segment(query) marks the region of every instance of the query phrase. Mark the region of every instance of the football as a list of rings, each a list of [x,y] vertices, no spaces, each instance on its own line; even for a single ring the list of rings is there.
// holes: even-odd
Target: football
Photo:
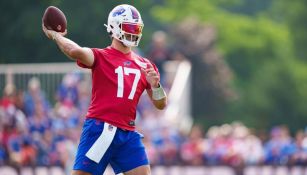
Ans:
[[[66,30],[67,24],[66,18],[64,13],[61,10],[54,6],[50,6],[45,10],[42,21],[44,25],[47,29],[52,30],[59,32],[63,32]]]

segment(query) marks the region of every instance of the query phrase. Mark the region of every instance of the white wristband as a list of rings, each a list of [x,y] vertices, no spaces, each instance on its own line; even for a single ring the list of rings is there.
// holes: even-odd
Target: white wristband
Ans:
[[[152,96],[153,100],[160,100],[166,97],[166,94],[164,90],[161,85],[157,88],[152,88]]]

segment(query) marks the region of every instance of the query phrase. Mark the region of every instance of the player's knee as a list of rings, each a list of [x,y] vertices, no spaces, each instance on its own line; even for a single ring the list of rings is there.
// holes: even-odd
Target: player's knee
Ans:
[[[144,171],[144,174],[142,175],[151,175],[151,172],[149,168],[148,170]]]
[[[146,166],[141,166],[129,171],[124,173],[124,175],[151,175],[151,171],[149,165],[144,165]]]
[[[72,175],[93,175],[90,173],[78,170],[73,170],[71,174]]]

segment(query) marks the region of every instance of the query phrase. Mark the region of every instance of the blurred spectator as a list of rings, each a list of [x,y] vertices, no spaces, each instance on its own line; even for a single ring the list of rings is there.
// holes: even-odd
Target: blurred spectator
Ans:
[[[243,151],[242,155],[244,160],[244,163],[247,165],[257,165],[261,163],[263,159],[264,155],[262,144],[259,138],[258,138],[254,135],[250,134],[248,135],[247,135],[244,142],[245,142],[244,146],[242,150]]]
[[[6,163],[5,162],[7,159],[6,151],[3,142],[2,144],[0,139],[0,166],[2,166]]]
[[[19,109],[17,107],[15,104],[17,96],[16,98],[16,94],[17,95],[15,86],[12,84],[7,84],[4,89],[3,96],[0,100],[0,112],[2,112],[2,115],[0,115],[0,122],[4,125],[11,127],[17,127],[22,130],[26,130],[27,128],[27,123],[25,118],[25,114]]]
[[[77,151],[77,148],[79,140],[79,136],[81,133],[81,127],[75,127],[77,128],[72,128],[67,131],[66,139],[62,142],[62,146],[59,146],[59,151],[61,154],[61,160],[65,169],[67,174],[70,174],[73,167],[75,155]]]
[[[20,131],[15,129],[10,129],[8,130],[9,134],[8,141],[7,140],[7,145],[8,155],[10,160],[9,164],[10,163],[13,165],[18,166],[22,165],[21,149],[21,145],[22,137]],[[6,129],[8,129],[7,127]]]
[[[35,77],[33,77],[29,80],[28,85],[28,89],[26,93],[25,91],[24,98],[24,110],[27,116],[28,117],[32,117],[35,113],[35,104],[41,104],[43,107],[43,109],[46,113],[50,108],[50,104],[46,97],[44,92],[41,88],[39,79]]]
[[[172,165],[177,164],[179,159],[178,155],[179,145],[177,137],[177,132],[171,129],[171,128],[164,125],[165,126],[162,126],[153,138],[153,143],[159,156],[159,162],[157,162],[161,165]]]
[[[150,134],[146,132],[147,133],[143,133],[146,135],[143,140],[144,145],[145,145],[148,157],[148,158],[150,161],[151,165],[159,165],[159,155],[156,148],[152,142],[151,134]]]
[[[80,112],[74,104],[70,101],[66,101],[62,102],[57,102],[54,109],[55,115],[53,118],[53,127],[54,131],[63,130],[67,129],[68,128],[73,128],[77,126],[79,124],[81,116],[80,117]]]
[[[218,154],[216,147],[215,146],[218,139],[219,141],[220,135],[220,131],[219,127],[215,126],[213,126],[209,128],[207,132],[207,137],[204,141],[204,156],[205,160],[208,165],[216,165],[220,164],[220,157]]]
[[[9,107],[15,104],[16,88],[14,84],[9,83],[8,85],[7,83],[3,91],[3,96],[0,100],[0,106],[1,106],[6,109],[7,108],[11,108]]]
[[[91,87],[88,85],[92,83],[87,82],[92,80],[87,80],[83,79],[85,80],[80,81],[77,86],[78,96],[78,108],[80,112],[80,116],[85,117],[88,107],[90,103],[91,95]]]
[[[296,133],[295,142],[295,151],[293,155],[292,156],[291,160],[291,164],[298,165],[302,165],[307,166],[307,134],[301,130]]]
[[[7,154],[6,143],[5,145],[4,138],[4,125],[2,125],[1,121],[0,123],[0,166],[4,165],[6,162],[7,164],[6,160],[8,159]],[[4,117],[3,116],[3,112],[1,111],[1,107],[0,110],[0,118]]]
[[[76,73],[67,73],[64,77],[61,84],[60,84],[58,89],[57,92],[57,100],[61,102],[65,102],[72,103],[75,105],[79,104],[78,103],[78,91],[77,86],[79,79],[78,74]]]
[[[237,159],[234,163],[233,165],[237,166],[245,164],[248,165],[252,165],[259,164],[263,158],[263,153],[262,144],[259,138],[252,134],[248,128],[241,123],[232,123],[233,132],[232,130],[232,136],[234,140],[233,143],[234,151],[237,155]]]
[[[164,84],[165,71],[163,66],[165,62],[171,59],[171,51],[169,47],[167,45],[167,37],[165,32],[161,31],[156,31],[152,36],[152,41],[148,48],[147,54],[146,55],[149,59],[150,60],[154,62],[159,70],[162,84]]]
[[[289,160],[289,156],[295,152],[295,146],[292,138],[290,137],[288,128],[285,126],[275,126],[271,131],[271,137],[269,141],[264,145],[265,155],[265,162],[263,163],[278,165],[285,165],[287,164]]]
[[[203,132],[200,126],[194,126],[191,130],[191,131],[188,137],[184,143],[182,144],[180,152],[181,158],[183,160],[184,164],[193,165],[200,165],[204,164],[204,158],[203,160],[204,150],[204,141]]]
[[[41,103],[36,103],[35,106],[35,111],[34,115],[30,118],[28,119],[29,125],[29,131],[30,133],[37,132],[41,134],[42,134],[47,130],[49,129],[51,124],[50,122],[50,118],[48,117],[46,112],[45,112],[44,108]]]
[[[236,167],[242,165],[244,161],[243,158],[243,150],[241,150],[245,148],[245,142],[244,138],[245,138],[248,132],[246,128],[242,125],[240,123],[232,125],[226,124],[225,124],[220,127],[221,139],[221,143],[220,141],[221,147],[221,157],[223,164],[232,165],[230,166]]]
[[[32,143],[31,142],[29,138],[28,139],[24,139],[21,144],[20,152],[21,160],[21,165],[25,166],[29,166],[32,165],[32,166],[36,165],[36,149]]]
[[[219,131],[217,137],[213,140],[213,144],[211,145],[214,151],[215,156],[217,159],[219,164],[228,164],[233,165],[235,162],[237,157],[233,149],[233,141],[234,141],[231,134],[232,130],[232,128],[227,124],[225,124],[218,128]]]

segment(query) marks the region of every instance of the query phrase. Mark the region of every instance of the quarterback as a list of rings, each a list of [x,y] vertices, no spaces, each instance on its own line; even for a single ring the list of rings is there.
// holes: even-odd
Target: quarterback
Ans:
[[[42,25],[43,30],[47,37],[55,42],[63,53],[75,61],[80,67],[90,69],[92,73],[92,90],[91,103],[87,112],[72,172],[73,175],[102,175],[109,163],[116,174],[121,173],[128,175],[150,175],[150,168],[149,163],[142,140],[143,136],[135,130],[136,107],[142,93],[146,90],[154,106],[158,109],[164,109],[167,103],[167,97],[160,83],[160,76],[157,67],[147,59],[140,56],[133,52],[131,48],[138,46],[141,39],[143,26],[144,26],[141,16],[137,9],[131,5],[123,4],[115,7],[109,14],[106,26],[107,31],[112,39],[110,46],[103,48],[91,48],[81,47],[77,44],[65,36],[67,32],[62,33],[47,29]]]

